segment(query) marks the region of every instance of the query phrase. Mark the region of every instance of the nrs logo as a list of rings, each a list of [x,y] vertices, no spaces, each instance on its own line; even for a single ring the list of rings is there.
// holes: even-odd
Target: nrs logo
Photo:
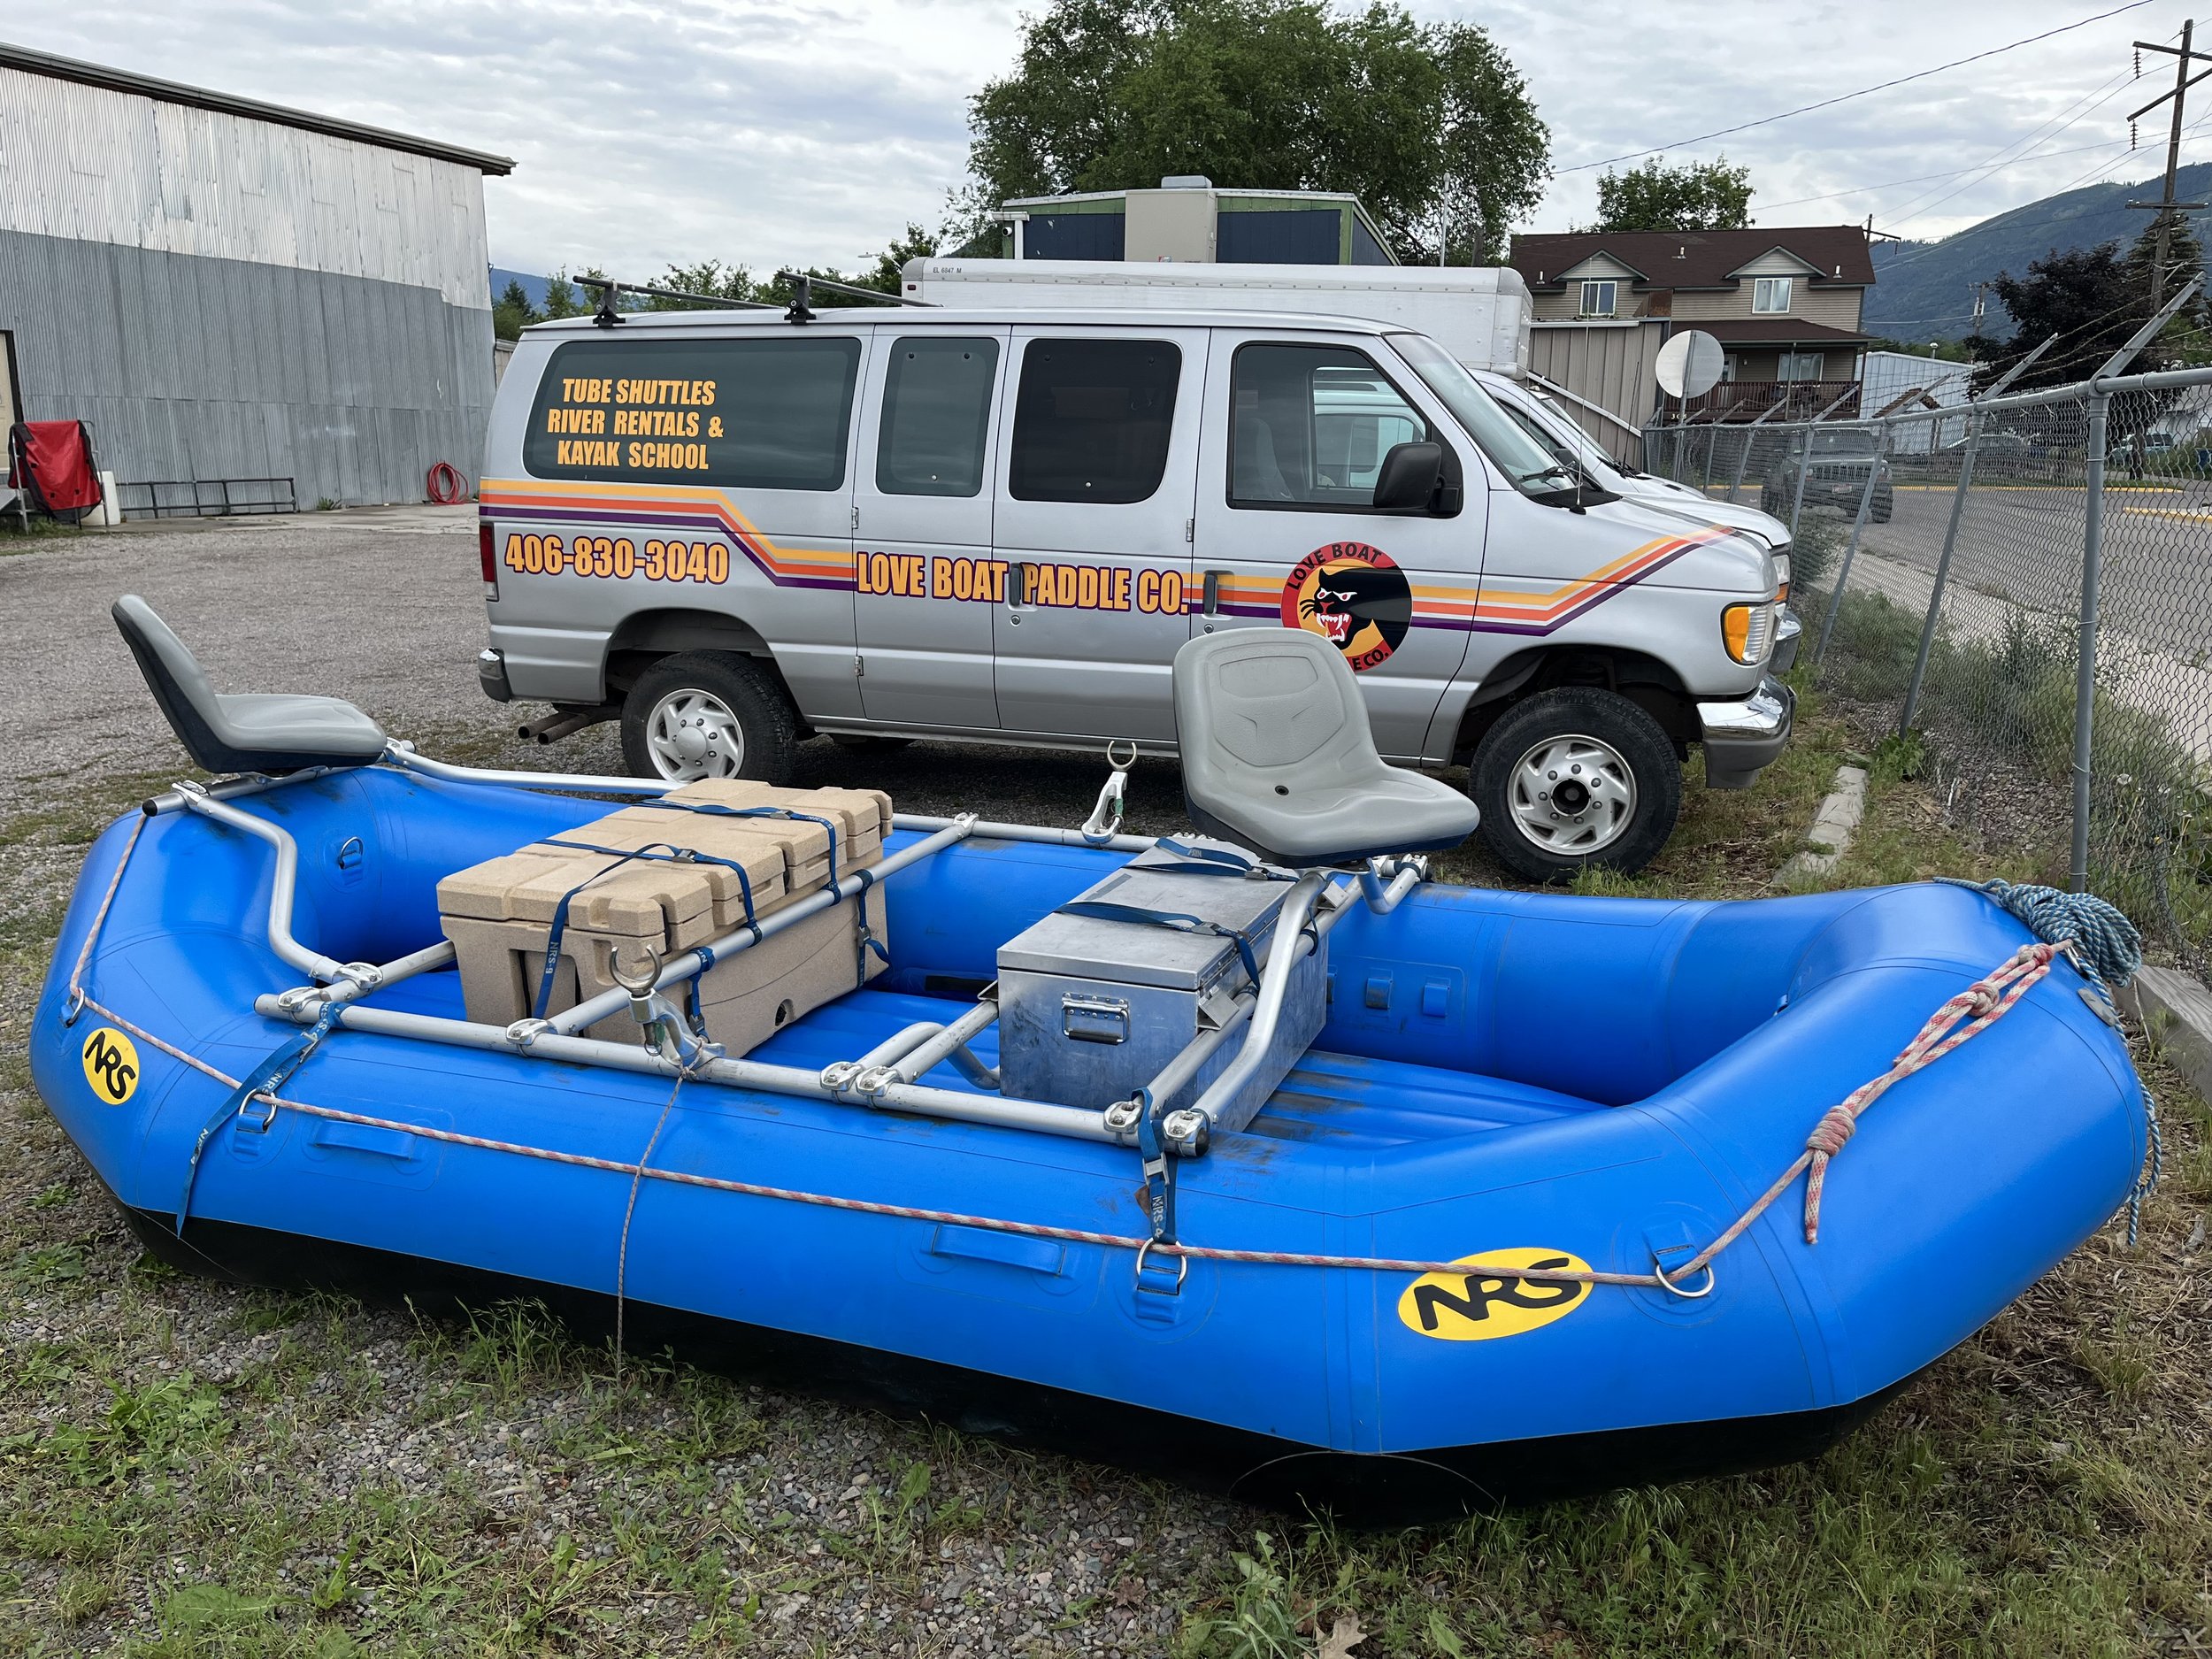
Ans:
[[[114,1028],[102,1027],[90,1032],[80,1053],[85,1078],[97,1096],[108,1103],[120,1105],[134,1093],[141,1074],[139,1057],[131,1039]]]
[[[1402,1324],[1420,1335],[1448,1340],[1478,1340],[1519,1335],[1565,1317],[1586,1300],[1592,1287],[1588,1282],[1526,1279],[1471,1271],[1464,1274],[1431,1273],[1415,1281],[1400,1297],[1396,1310]],[[1542,1247],[1516,1247],[1477,1253],[1456,1260],[1472,1271],[1486,1266],[1591,1272],[1589,1263],[1571,1253]]]

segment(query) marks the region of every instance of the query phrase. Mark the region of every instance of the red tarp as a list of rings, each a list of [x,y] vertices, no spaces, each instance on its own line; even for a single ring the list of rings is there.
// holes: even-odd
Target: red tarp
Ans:
[[[11,433],[9,486],[28,488],[33,503],[56,515],[97,507],[102,500],[89,433],[81,422],[66,420],[20,423]]]

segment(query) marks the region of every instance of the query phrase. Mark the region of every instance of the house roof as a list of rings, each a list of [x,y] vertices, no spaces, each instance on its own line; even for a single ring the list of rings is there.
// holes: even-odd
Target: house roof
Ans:
[[[1715,231],[1663,232],[1584,232],[1515,235],[1509,261],[1532,288],[1563,288],[1565,273],[1601,251],[1639,274],[1637,285],[1673,288],[1725,288],[1746,265],[1777,250],[1802,261],[1818,273],[1810,280],[1816,287],[1871,286],[1876,280],[1863,227],[1847,225]]]
[[[1724,345],[1739,347],[1865,344],[1871,337],[1865,334],[1781,316],[1720,320],[1677,319],[1677,331],[1694,328],[1709,334]]]
[[[472,167],[488,175],[510,175],[515,165],[511,158],[317,113],[195,87],[0,42],[0,67],[150,98],[163,103],[234,115]]]

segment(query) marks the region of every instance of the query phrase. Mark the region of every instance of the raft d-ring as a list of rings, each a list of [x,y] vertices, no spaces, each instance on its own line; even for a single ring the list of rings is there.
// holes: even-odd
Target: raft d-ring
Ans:
[[[242,1102],[235,1118],[241,1133],[266,1133],[271,1127],[279,1109],[274,1095],[258,1093]],[[258,1101],[265,1109],[258,1118],[251,1115],[251,1109]]]
[[[1148,1238],[1140,1244],[1137,1250],[1134,1271],[1138,1288],[1143,1289],[1141,1276],[1149,1250],[1161,1240]],[[1179,1294],[1187,1277],[1190,1263],[1189,1256],[1179,1253],[1176,1257],[1178,1271],[1173,1288],[1168,1292],[1154,1292],[1149,1294]]]
[[[1669,1274],[1662,1258],[1663,1254],[1672,1252],[1655,1252],[1653,1258],[1655,1273],[1660,1286],[1670,1294],[1683,1300],[1701,1300],[1709,1295],[1717,1286],[1717,1277],[1713,1262],[1708,1260],[1702,1267],[1707,1279],[1702,1287],[1694,1291],[1682,1288]]]
[[[61,1011],[61,1022],[65,1029],[72,1026],[81,1014],[86,1004],[87,995],[81,986],[72,987]]]

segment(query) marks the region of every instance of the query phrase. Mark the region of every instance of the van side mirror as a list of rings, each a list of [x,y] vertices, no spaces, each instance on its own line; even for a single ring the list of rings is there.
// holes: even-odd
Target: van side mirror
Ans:
[[[1377,511],[1404,512],[1427,512],[1434,500],[1442,476],[1443,453],[1441,447],[1433,442],[1408,442],[1394,445],[1386,455],[1377,475],[1372,504]]]

